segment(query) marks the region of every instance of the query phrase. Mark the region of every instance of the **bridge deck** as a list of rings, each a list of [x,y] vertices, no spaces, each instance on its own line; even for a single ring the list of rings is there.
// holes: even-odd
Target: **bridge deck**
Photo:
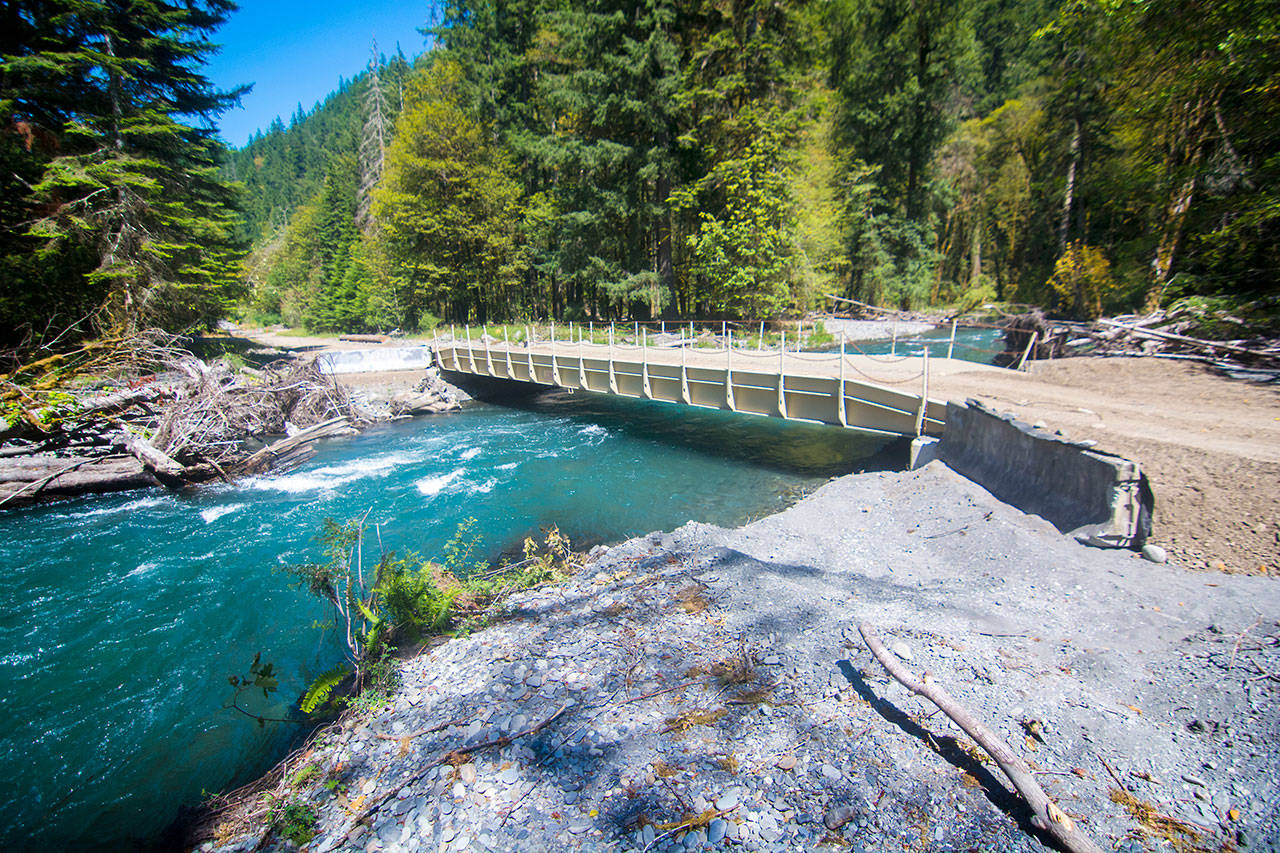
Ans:
[[[833,425],[895,435],[940,435],[945,421],[945,401],[928,397],[929,380],[955,372],[999,369],[953,359],[811,353],[785,353],[739,349],[591,344],[572,342],[540,342],[529,346],[460,341],[434,343],[435,360],[442,369],[472,375],[537,384]]]

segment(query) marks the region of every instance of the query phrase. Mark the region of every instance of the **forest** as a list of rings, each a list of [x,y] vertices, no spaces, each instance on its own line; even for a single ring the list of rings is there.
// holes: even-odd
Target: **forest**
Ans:
[[[447,0],[423,8],[426,51],[417,57],[372,53],[368,68],[313,108],[272,124],[236,151],[219,141],[216,120],[244,91],[217,92],[200,70],[234,4],[227,0],[20,0],[0,10],[0,183],[0,335],[10,347],[156,327],[189,332],[226,316],[322,331],[424,331],[438,323],[523,319],[780,318],[808,311],[834,294],[897,309],[1030,302],[1076,318],[1192,300],[1274,324],[1280,248],[1280,7],[1263,0],[826,0]]]

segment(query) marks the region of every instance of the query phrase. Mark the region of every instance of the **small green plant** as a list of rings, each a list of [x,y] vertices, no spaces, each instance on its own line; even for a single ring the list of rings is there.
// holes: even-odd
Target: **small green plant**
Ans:
[[[825,327],[824,321],[818,320],[814,322],[811,332],[806,341],[806,345],[810,348],[825,346],[834,342],[835,338]]]
[[[295,798],[279,798],[273,803],[269,816],[271,826],[283,837],[299,847],[310,842],[315,836],[318,816],[314,807]]]

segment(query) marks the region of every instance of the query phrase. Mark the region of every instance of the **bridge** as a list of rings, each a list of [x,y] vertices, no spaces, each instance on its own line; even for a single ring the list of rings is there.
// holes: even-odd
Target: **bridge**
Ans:
[[[903,436],[941,436],[945,424],[946,402],[929,396],[930,379],[964,371],[1003,369],[949,358],[929,358],[926,349],[922,356],[881,356],[846,353],[843,341],[839,353],[807,353],[787,351],[785,342],[775,350],[734,347],[732,335],[714,347],[694,346],[694,339],[667,335],[660,345],[649,346],[646,332],[637,344],[615,343],[611,329],[609,344],[556,340],[516,344],[487,337],[472,342],[468,330],[465,338],[436,339],[432,345],[435,364],[443,370],[473,376],[607,394],[838,426],[876,433]]]

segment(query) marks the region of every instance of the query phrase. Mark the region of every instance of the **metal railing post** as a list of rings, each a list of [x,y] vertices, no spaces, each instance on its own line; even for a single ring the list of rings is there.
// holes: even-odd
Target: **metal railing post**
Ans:
[[[736,412],[736,404],[734,393],[732,375],[732,332],[730,331],[727,339],[726,356],[726,371],[725,388],[726,402],[728,407],[731,412]]]
[[[847,427],[847,418],[845,392],[846,350],[845,334],[842,329],[841,336],[840,358],[838,388],[838,418],[839,422],[842,427]]]
[[[644,395],[646,399],[652,399],[652,393],[648,369],[647,356],[647,328],[642,331],[641,339],[642,359],[642,387]]]
[[[615,331],[614,324],[610,323],[608,344],[609,348],[608,353],[609,385],[610,391],[615,394],[619,393],[616,376],[615,367],[615,360],[614,339]]]
[[[504,335],[504,344],[506,363],[506,370],[508,378],[514,380],[515,378],[511,357],[511,349],[508,330],[505,323],[503,327]]]
[[[893,322],[892,331],[892,336],[891,355],[896,356],[896,349],[898,334],[898,322],[896,317]]]
[[[952,359],[955,342],[957,326],[957,321],[953,319],[951,327],[950,339],[947,354],[947,358],[948,360]]]
[[[779,414],[782,418],[787,418],[787,408],[785,396],[785,330],[781,334],[779,356],[779,371],[777,387],[777,406]]]
[[[681,399],[686,405],[691,403],[689,391],[687,375],[687,351],[685,345],[683,327],[680,331],[681,344],[680,346],[681,356]]]
[[[928,347],[924,351],[922,366],[922,392],[920,404],[917,414],[915,426],[915,433],[918,437],[923,434],[923,429],[925,413],[928,401],[929,373]]]

